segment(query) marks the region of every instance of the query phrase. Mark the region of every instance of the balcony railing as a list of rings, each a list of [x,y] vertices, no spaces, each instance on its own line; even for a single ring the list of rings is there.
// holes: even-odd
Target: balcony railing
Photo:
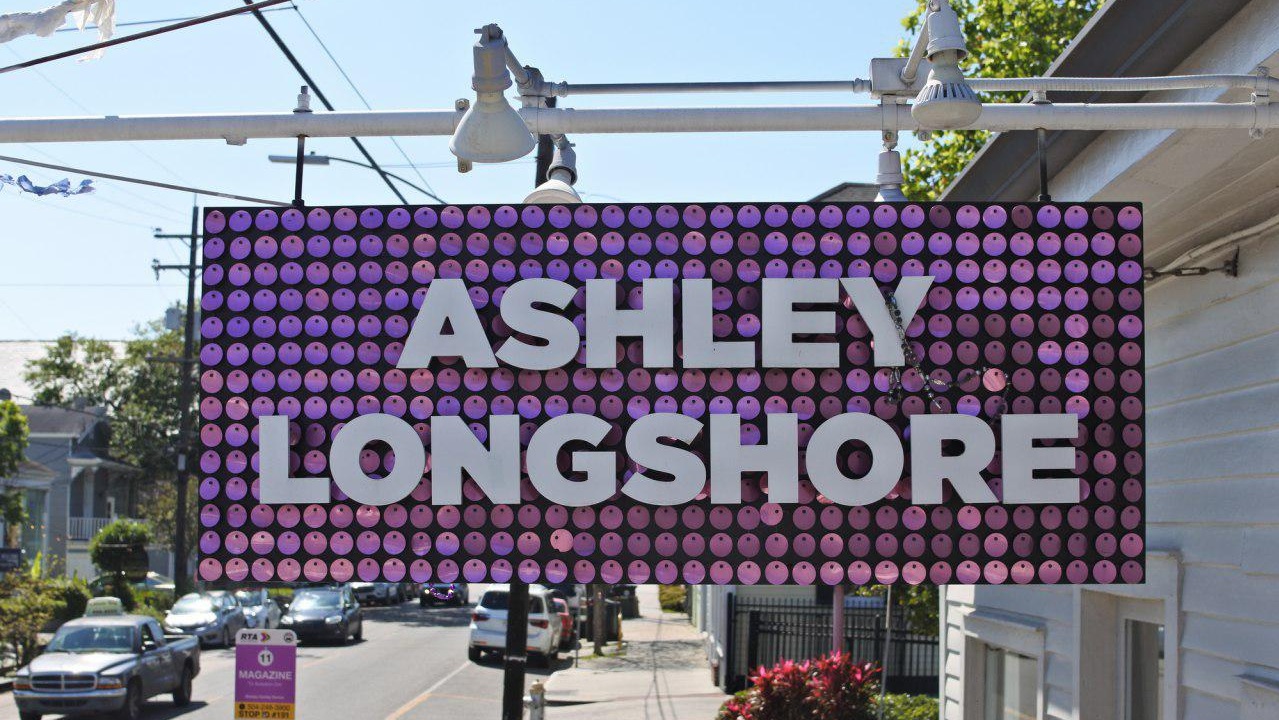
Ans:
[[[74,540],[90,540],[108,524],[116,520],[129,518],[73,517],[69,517],[69,537]],[[137,523],[142,521],[133,520]]]

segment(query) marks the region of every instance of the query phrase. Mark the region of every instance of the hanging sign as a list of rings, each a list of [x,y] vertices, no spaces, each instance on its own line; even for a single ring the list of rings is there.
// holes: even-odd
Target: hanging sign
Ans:
[[[1143,356],[1141,210],[1128,204],[842,204],[699,204],[212,210],[205,217],[202,325],[201,577],[210,581],[398,579],[730,583],[1136,583],[1143,578]]]

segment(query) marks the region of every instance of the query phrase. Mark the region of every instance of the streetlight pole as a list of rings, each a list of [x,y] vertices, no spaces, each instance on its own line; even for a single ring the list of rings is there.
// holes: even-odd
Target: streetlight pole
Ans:
[[[176,447],[177,453],[175,483],[174,556],[174,572],[176,589],[179,595],[190,590],[191,576],[187,564],[189,549],[187,545],[187,499],[190,471],[189,467],[194,419],[192,410],[194,390],[195,338],[195,296],[198,267],[199,205],[192,206],[190,235],[167,235],[156,233],[157,238],[188,239],[189,253],[187,265],[152,265],[158,274],[159,270],[184,269],[187,275],[187,298],[184,316],[182,356],[177,360],[181,375],[178,395],[179,411],[179,427]]]
[[[327,165],[333,162],[343,163],[373,170],[385,176],[392,178],[421,193],[441,204],[445,204],[445,201],[432,192],[410,181],[402,176],[370,164],[345,158],[327,155],[318,155],[313,152],[303,156],[302,165]],[[297,157],[289,155],[268,155],[269,162],[285,164],[297,164]]]

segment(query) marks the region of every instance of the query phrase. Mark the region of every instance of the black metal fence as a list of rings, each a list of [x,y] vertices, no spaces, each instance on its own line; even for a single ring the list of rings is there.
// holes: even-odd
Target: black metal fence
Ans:
[[[832,650],[832,607],[807,600],[764,598],[738,598],[729,594],[727,666],[726,681],[728,691],[739,691],[748,685],[748,677],[762,665],[769,666],[782,659],[800,660],[814,658]],[[903,613],[894,614],[886,677],[887,691],[937,696],[938,691],[939,644],[937,636],[912,632]],[[844,621],[844,649],[859,661],[883,663],[886,633],[883,607],[846,607]]]

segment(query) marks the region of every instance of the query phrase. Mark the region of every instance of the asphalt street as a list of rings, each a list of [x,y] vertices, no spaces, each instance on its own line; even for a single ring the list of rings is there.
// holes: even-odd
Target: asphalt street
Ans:
[[[503,670],[496,659],[475,665],[466,659],[470,606],[421,608],[416,601],[397,606],[365,608],[364,641],[343,646],[304,645],[298,649],[298,692],[297,717],[301,720],[341,720],[362,719],[409,720],[446,717],[459,720],[499,718]],[[211,648],[203,650],[201,674],[195,679],[193,703],[184,709],[175,708],[167,695],[149,701],[144,716],[147,720],[229,720],[233,717],[234,683],[234,650]],[[18,720],[18,713],[11,697],[0,693],[0,720]],[[550,674],[553,669],[530,668],[526,684]],[[472,599],[479,596],[480,586],[471,586]],[[567,667],[571,661],[562,658],[558,667]]]

